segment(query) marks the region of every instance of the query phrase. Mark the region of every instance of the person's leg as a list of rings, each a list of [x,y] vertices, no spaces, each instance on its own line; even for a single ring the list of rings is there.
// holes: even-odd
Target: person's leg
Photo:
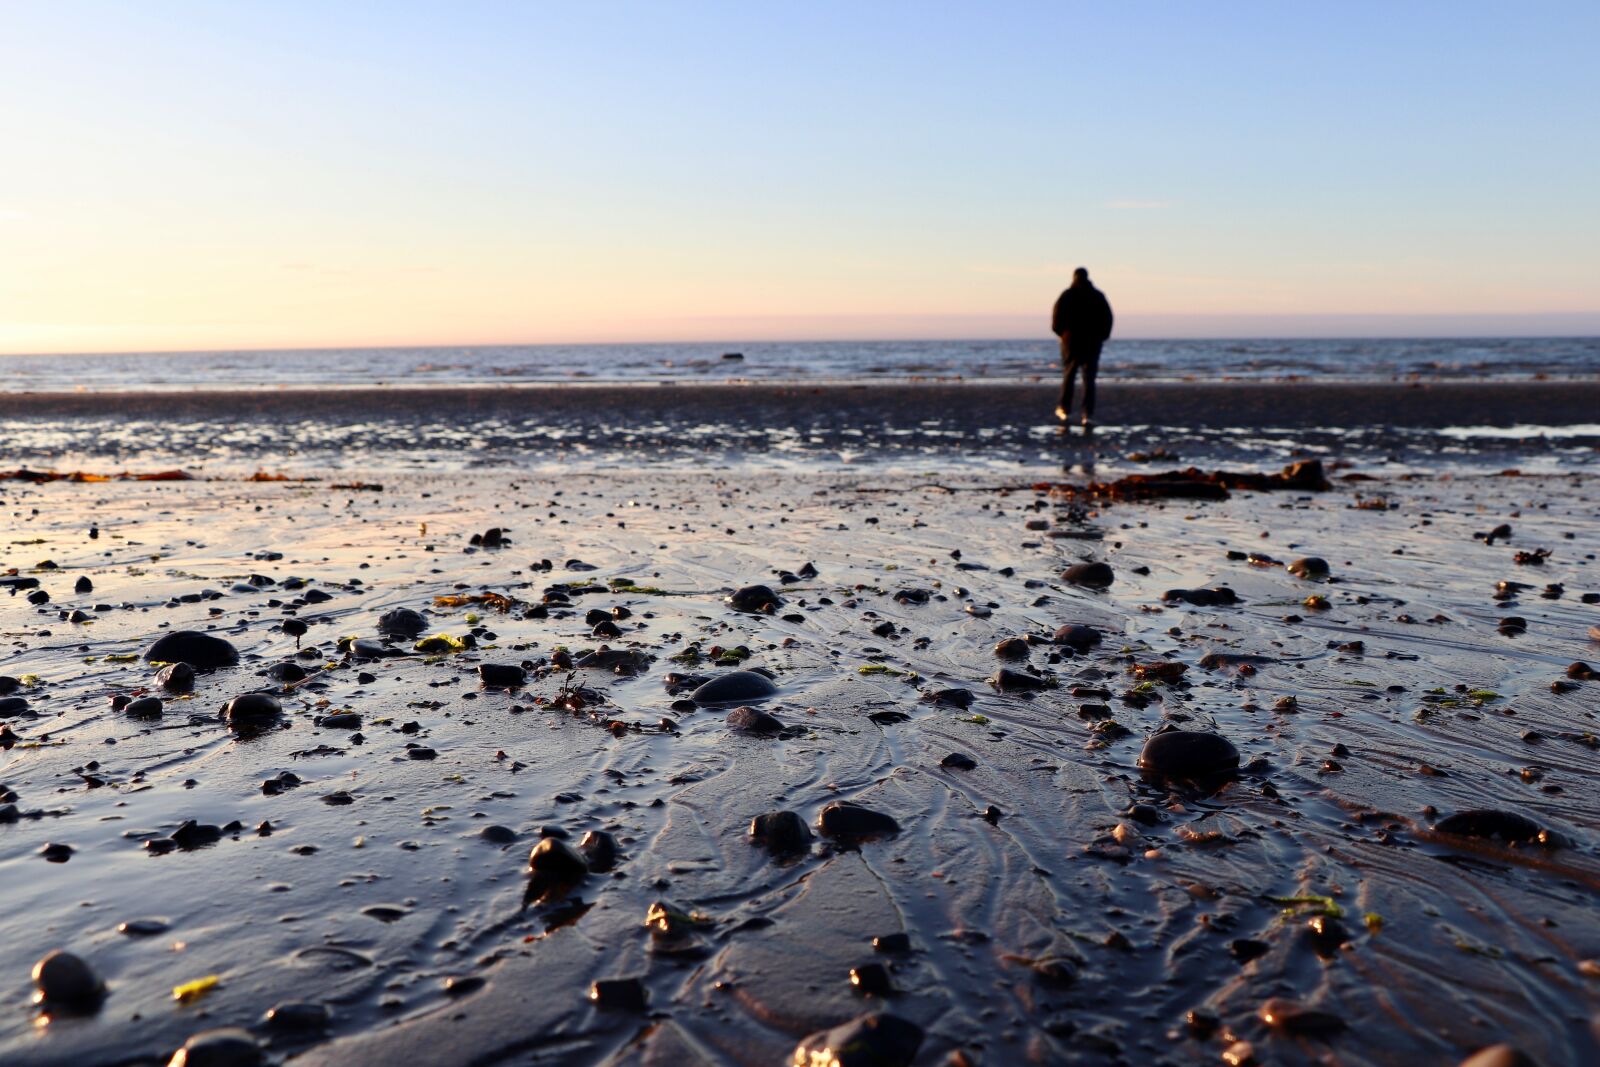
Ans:
[[[1055,413],[1057,418],[1064,422],[1069,420],[1072,407],[1073,391],[1075,384],[1076,368],[1071,359],[1068,336],[1062,335],[1060,339],[1060,351],[1063,375],[1062,386]]]
[[[1083,418],[1086,425],[1092,422],[1095,409],[1096,387],[1096,380],[1098,369],[1098,357],[1084,363],[1082,368],[1084,380],[1084,391]]]

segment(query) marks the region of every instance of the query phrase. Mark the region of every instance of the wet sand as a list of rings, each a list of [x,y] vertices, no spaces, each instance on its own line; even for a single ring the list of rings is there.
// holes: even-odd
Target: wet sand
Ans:
[[[1228,500],[1098,506],[1022,486],[1063,477],[1059,469],[916,480],[880,473],[746,471],[731,476],[607,472],[373,475],[383,492],[224,482],[0,485],[9,526],[0,566],[37,580],[50,602],[3,597],[1,675],[19,678],[0,767],[17,818],[0,825],[0,1063],[159,1063],[195,1031],[239,1024],[290,1065],[422,1063],[781,1064],[805,1035],[879,1009],[924,1031],[916,1063],[1212,1063],[1242,1040],[1267,1064],[1448,1062],[1508,1040],[1544,1064],[1593,1062],[1600,961],[1596,684],[1567,678],[1573,660],[1596,661],[1600,486],[1591,475],[1406,477],[1339,483],[1330,493],[1236,493]],[[1219,732],[1239,750],[1238,775],[1198,788],[1144,777],[1140,749],[1163,726]],[[738,666],[772,672],[778,733],[735,729],[727,706],[675,704],[669,673],[724,674]],[[140,654],[165,631],[208,630],[236,645],[242,664],[199,675],[193,696],[161,693]],[[1538,418],[1579,417],[1570,385],[1386,392],[1362,407],[1426,419],[1441,395],[1486,417],[1537,393]],[[617,861],[524,908],[529,852],[549,832],[576,846],[588,830],[613,835]],[[109,985],[99,1007],[38,1023],[27,969],[52,948],[75,952]],[[424,613],[428,636],[475,634],[476,646],[370,659],[341,652],[341,637],[379,641],[378,616],[400,606]],[[1473,808],[1518,813],[1551,839],[1514,844],[1434,829]],[[836,800],[892,815],[899,832],[858,840],[822,837],[817,819]],[[813,827],[804,852],[778,858],[748,839],[752,817],[782,809]],[[258,688],[277,694],[283,718],[244,736],[216,717],[225,700]],[[550,666],[602,644],[641,653],[641,674]],[[637,977],[645,1006],[595,1007],[591,982]],[[262,1013],[293,1001],[325,1006],[328,1022],[273,1029]],[[1104,592],[1063,582],[1063,569],[1084,559],[1109,562],[1116,579]],[[763,582],[783,600],[772,614],[734,611],[725,596]],[[1242,603],[1195,608],[1163,593],[1226,584]],[[483,689],[478,664],[527,665],[522,689]],[[987,681],[1003,666],[1048,680],[1038,693],[1000,692]],[[1080,653],[1051,639],[1068,622],[1099,628],[1104,640]],[[111,710],[112,696],[163,695],[158,719]],[[849,974],[882,963],[892,991],[865,996]],[[1299,579],[1281,565],[1304,555],[1328,561],[1328,580]],[[435,598],[491,592],[514,602],[443,607]],[[330,397],[265,394],[252,405],[334,404]],[[670,903],[672,937],[645,926],[655,902]],[[311,673],[287,686],[263,673],[286,660]],[[216,976],[192,1004],[174,1002],[175,986]],[[594,637],[590,609],[616,616],[617,636]],[[509,546],[475,549],[470,536],[504,527]],[[923,699],[950,688],[972,694],[969,708]],[[875,952],[872,938],[904,933],[908,951]],[[1017,636],[1021,659],[999,659],[996,644]],[[64,863],[39,854],[50,842],[73,849]],[[1289,1016],[1277,997],[1327,1014]],[[283,621],[307,623],[299,650]],[[1507,522],[1511,540],[1474,539]]]
[[[655,419],[781,425],[798,414],[861,427],[914,426],[933,415],[959,426],[985,427],[1014,422],[1020,412],[1037,412],[1048,422],[1060,380],[1049,376],[1034,383],[889,382],[861,384],[716,383],[470,387],[321,388],[214,391],[0,393],[0,418],[90,417],[110,413],[129,418],[271,419],[424,416],[447,412],[460,417],[512,417],[533,412],[554,419]],[[1600,407],[1600,381],[1366,382],[1106,382],[1099,384],[1101,416],[1105,421],[1187,425],[1224,423],[1244,427],[1455,426],[1563,425],[1594,422]]]

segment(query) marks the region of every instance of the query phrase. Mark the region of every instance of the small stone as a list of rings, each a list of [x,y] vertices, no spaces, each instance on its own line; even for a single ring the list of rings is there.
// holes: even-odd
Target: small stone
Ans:
[[[1286,570],[1292,575],[1306,579],[1326,578],[1331,571],[1327,561],[1319,557],[1302,557],[1294,560],[1286,565]]]
[[[1205,731],[1172,730],[1155,734],[1146,743],[1139,757],[1138,765],[1147,778],[1160,782],[1210,783],[1233,776],[1239,768],[1239,753],[1235,746],[1221,735]]]
[[[897,834],[900,829],[898,822],[889,815],[849,802],[833,802],[823,808],[818,820],[818,828],[825,836],[843,838],[858,838]]]
[[[264,1061],[262,1052],[254,1037],[243,1028],[227,1027],[200,1032],[194,1035],[170,1059],[167,1067],[259,1067]]]
[[[783,603],[783,599],[766,585],[750,585],[739,589],[725,599],[726,603],[735,610],[750,613],[773,614]]]
[[[868,963],[852,968],[848,974],[852,986],[863,995],[882,996],[889,994],[892,990],[892,983],[888,969],[882,963]]]
[[[910,952],[911,946],[909,935],[903,932],[898,932],[876,936],[871,940],[875,951],[888,954],[902,954]]]
[[[597,873],[607,872],[614,868],[617,862],[619,850],[615,837],[607,831],[587,831],[580,841],[577,850],[583,857],[589,871]]]
[[[165,634],[145,650],[144,659],[150,661],[187,664],[196,669],[213,669],[235,665],[240,661],[238,651],[230,642],[214,635],[195,631],[184,630]]]
[[[1048,688],[1049,684],[1045,679],[1038,676],[1008,668],[1002,668],[988,679],[989,684],[1000,692],[1029,692]]]
[[[764,813],[753,818],[749,830],[749,836],[752,843],[764,847],[775,855],[788,856],[803,853],[809,849],[812,838],[812,834],[802,818],[793,811],[775,811]]]
[[[971,770],[976,768],[978,762],[969,755],[959,752],[952,752],[944,757],[941,761],[941,766],[948,769],[963,770]]]
[[[1065,624],[1055,631],[1053,639],[1056,644],[1065,645],[1080,653],[1101,643],[1103,636],[1102,632],[1094,627],[1082,624]]]
[[[1331,1012],[1307,1006],[1286,998],[1270,998],[1260,1008],[1258,1014],[1262,1021],[1273,1028],[1296,1034],[1311,1035],[1328,1035],[1344,1029],[1346,1025],[1343,1019]]]
[[[886,1012],[875,1012],[857,1018],[832,1029],[811,1034],[799,1043],[792,1058],[793,1067],[909,1067],[925,1039],[922,1029],[910,1021]]]
[[[236,728],[269,723],[282,715],[282,706],[274,695],[264,692],[251,692],[234,697],[223,705],[222,713],[229,725]]]
[[[1001,641],[996,645],[994,651],[996,656],[1003,659],[1015,660],[1026,659],[1030,653],[1030,647],[1027,641],[1020,637],[1012,637]]]
[[[1060,577],[1065,582],[1090,588],[1101,589],[1109,588],[1114,583],[1114,571],[1109,564],[1102,562],[1085,562],[1071,566],[1062,571]]]
[[[489,688],[497,688],[512,689],[522,687],[527,673],[520,665],[510,664],[496,664],[485,663],[477,666],[482,685]]]
[[[380,633],[390,636],[404,638],[414,638],[428,629],[428,622],[420,613],[410,608],[398,607],[383,613],[378,619],[378,629]]]
[[[597,980],[590,987],[589,998],[599,1009],[643,1012],[647,1003],[647,993],[641,980],[635,977]]]
[[[32,977],[37,989],[35,1000],[46,1006],[80,1011],[95,1008],[105,996],[105,986],[87,963],[76,955],[56,949],[40,959],[33,968]]]
[[[743,706],[731,710],[727,717],[728,724],[735,729],[754,734],[769,735],[781,732],[783,728],[782,722],[768,713],[752,707]]]
[[[689,695],[696,704],[720,704],[764,700],[778,693],[778,687],[766,676],[754,671],[740,670],[717,676],[703,683]]]
[[[322,1003],[301,1001],[281,1003],[267,1010],[262,1021],[270,1029],[281,1032],[318,1031],[326,1028],[331,1020],[331,1010]]]
[[[581,854],[566,842],[553,837],[545,837],[531,850],[528,865],[530,871],[565,879],[577,879],[586,875],[589,870],[587,862]]]
[[[1529,843],[1554,844],[1558,838],[1527,817],[1513,812],[1491,809],[1474,809],[1453,814],[1438,821],[1433,828],[1435,832],[1515,843]]]
[[[163,920],[153,919],[136,919],[122,922],[117,926],[117,931],[128,936],[139,937],[155,936],[166,932],[169,928],[169,924]]]
[[[499,824],[491,824],[481,828],[478,835],[481,839],[495,845],[506,845],[514,842],[518,836],[516,832],[510,828]]]
[[[155,679],[157,685],[169,692],[178,693],[186,693],[194,690],[196,675],[194,668],[186,663],[179,662],[171,664],[158,672]]]
[[[146,696],[131,700],[122,710],[128,715],[134,717],[158,717],[162,715],[164,705],[160,697]]]

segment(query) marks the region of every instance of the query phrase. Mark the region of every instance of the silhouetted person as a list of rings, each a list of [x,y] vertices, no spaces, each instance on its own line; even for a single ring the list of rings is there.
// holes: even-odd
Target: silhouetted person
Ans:
[[[1107,298],[1090,282],[1087,268],[1075,269],[1072,285],[1063,292],[1055,303],[1052,316],[1052,330],[1060,339],[1060,353],[1063,366],[1063,383],[1055,415],[1065,423],[1070,423],[1076,377],[1081,370],[1084,382],[1082,422],[1087,433],[1092,428],[1095,403],[1095,385],[1102,346],[1112,332],[1113,314]]]

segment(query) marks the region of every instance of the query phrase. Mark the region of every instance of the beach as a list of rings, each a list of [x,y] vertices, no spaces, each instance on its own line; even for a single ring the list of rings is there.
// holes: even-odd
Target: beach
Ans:
[[[1587,1062],[1596,1051],[1596,688],[1574,661],[1600,664],[1593,383],[1104,384],[1100,436],[1058,438],[1046,419],[1052,385],[662,386],[0,396],[20,467],[109,475],[185,469],[191,481],[0,482],[8,526],[3,771],[3,1063],[159,1063],[200,1029],[247,1026],[279,1063],[788,1063],[810,1035],[886,1010],[911,1028],[872,1036],[923,1063],[1192,1063],[1242,1051],[1270,1064],[1448,1062],[1506,1040],[1545,1064]],[[1321,460],[1328,483],[1135,498],[1115,479],[1189,466],[1269,473],[1305,455]],[[88,964],[104,994],[37,1026],[27,969],[58,948]],[[187,693],[158,682],[154,642],[184,630],[225,639],[239,663],[200,669]],[[824,442],[791,455],[742,431],[794,425]],[[464,442],[525,419],[544,429],[463,460]],[[173,430],[74,449],[110,421]],[[1453,427],[1477,427],[1471,450],[1441,453]],[[230,700],[258,690],[274,698],[251,712]],[[732,697],[699,688],[740,671]],[[452,425],[456,450],[417,433]]]

